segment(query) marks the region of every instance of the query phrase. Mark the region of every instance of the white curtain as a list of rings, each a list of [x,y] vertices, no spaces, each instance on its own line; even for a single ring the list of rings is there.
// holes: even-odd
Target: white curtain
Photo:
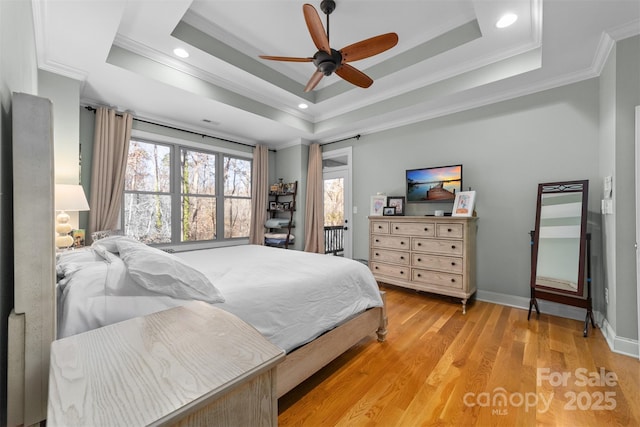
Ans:
[[[117,227],[123,195],[126,168],[133,117],[128,113],[118,113],[114,110],[100,107],[96,111],[96,117],[91,178],[91,189],[89,218],[87,238],[90,240],[91,233],[101,230],[109,230]]]
[[[264,235],[265,231],[264,226],[267,217],[268,195],[269,188],[268,181],[268,148],[263,145],[257,145],[254,149],[254,153],[252,167],[252,192],[251,196],[252,204],[249,243],[253,244],[264,245]]]
[[[309,150],[308,173],[307,178],[306,201],[305,244],[304,251],[325,254],[324,231],[323,184],[322,159],[322,152],[319,144],[311,144]]]

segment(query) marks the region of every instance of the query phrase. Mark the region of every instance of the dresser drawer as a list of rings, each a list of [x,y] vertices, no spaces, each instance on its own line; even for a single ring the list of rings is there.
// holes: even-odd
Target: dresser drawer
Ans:
[[[385,234],[389,234],[389,221],[371,221],[370,226],[370,232],[372,233]]]
[[[411,260],[411,265],[415,267],[419,267],[427,269],[433,269],[462,274],[463,270],[463,259],[461,258],[441,256],[417,253],[412,253]]]
[[[463,252],[463,243],[462,241],[419,238],[413,238],[412,241],[411,250],[418,251],[431,252],[440,254],[462,256]]]
[[[381,263],[371,262],[371,270],[374,275],[380,275],[393,277],[395,278],[409,280],[409,267],[400,266]]]
[[[370,243],[372,247],[378,248],[401,249],[408,250],[410,246],[411,237],[396,236],[384,235],[371,235],[371,241]]]
[[[372,249],[370,259],[374,261],[390,263],[404,265],[409,265],[410,255],[409,257],[409,252],[386,250],[384,249]]]
[[[435,236],[436,229],[435,224],[431,223],[427,223],[397,222],[391,222],[390,227],[390,233],[396,235],[405,235],[423,237],[431,237]]]
[[[411,281],[412,280],[416,282],[447,287],[449,288],[462,289],[463,285],[463,275],[438,272],[419,269],[412,269]]]
[[[463,237],[463,224],[437,224],[436,229],[436,237],[442,237],[462,239]]]

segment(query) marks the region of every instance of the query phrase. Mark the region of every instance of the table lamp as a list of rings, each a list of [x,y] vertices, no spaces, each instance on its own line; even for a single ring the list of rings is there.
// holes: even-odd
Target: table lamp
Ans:
[[[57,248],[62,249],[73,246],[74,241],[73,237],[68,234],[72,231],[72,227],[69,223],[70,217],[65,211],[87,211],[90,209],[83,189],[81,185],[55,184],[55,210],[59,212],[56,217],[56,223],[55,230],[58,234],[55,240],[55,244]]]

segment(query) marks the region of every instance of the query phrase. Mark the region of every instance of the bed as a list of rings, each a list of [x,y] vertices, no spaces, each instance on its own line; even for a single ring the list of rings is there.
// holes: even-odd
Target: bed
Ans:
[[[65,315],[56,311],[56,276],[53,228],[54,208],[53,198],[54,188],[52,110],[51,102],[43,98],[22,94],[14,94],[12,101],[13,115],[13,184],[14,236],[21,236],[14,240],[14,309],[9,316],[8,335],[7,415],[8,425],[32,425],[46,419],[49,369],[50,344],[56,337],[56,319]],[[284,361],[278,366],[277,391],[278,397],[283,395],[365,337],[377,333],[379,340],[384,340],[386,332],[386,313],[382,294],[382,304],[348,316],[335,327],[319,335],[305,344],[293,345]],[[282,256],[270,264],[271,272],[285,279],[293,264],[284,258],[303,253],[272,248]],[[339,257],[305,254],[311,256],[338,261]],[[253,262],[243,258],[242,268],[249,266]],[[189,257],[185,252],[175,257]],[[355,261],[341,260],[356,265]]]
[[[57,263],[58,287],[58,337],[62,338],[117,322],[182,305],[194,299],[204,301],[230,312],[256,328],[264,337],[287,352],[289,356],[278,371],[278,398],[333,358],[326,358],[309,369],[287,365],[304,364],[322,355],[312,355],[305,346],[322,337],[321,353],[331,353],[331,335],[339,335],[340,343],[351,346],[365,335],[377,332],[380,340],[384,339],[386,322],[382,296],[375,280],[365,265],[349,259],[255,245],[244,245],[169,254],[122,236],[115,236],[97,241],[91,248],[59,254]],[[363,330],[358,331],[361,322]]]

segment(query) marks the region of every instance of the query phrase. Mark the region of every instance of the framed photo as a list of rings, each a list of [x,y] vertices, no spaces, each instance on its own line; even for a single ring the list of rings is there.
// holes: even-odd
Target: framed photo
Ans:
[[[282,208],[283,210],[287,210],[290,209],[290,202],[283,202],[282,204]]]
[[[379,216],[383,215],[383,209],[387,204],[387,196],[383,195],[378,195],[374,196],[371,196],[370,215],[373,216]]]
[[[405,197],[401,196],[389,196],[387,202],[387,206],[396,208],[395,209],[395,215],[404,215],[405,213],[404,207],[405,205]]]
[[[73,247],[76,248],[84,247],[85,245],[85,230],[83,229],[76,229],[72,230],[71,234],[74,240]]]
[[[277,203],[274,201],[270,201],[269,204],[269,209],[272,210],[276,210],[277,208]]]
[[[452,216],[467,217],[471,217],[473,214],[475,204],[476,192],[474,191],[462,191],[457,193],[455,199],[452,214]]]
[[[383,208],[383,216],[395,216],[396,214],[396,208],[392,206],[386,206],[384,207]]]

